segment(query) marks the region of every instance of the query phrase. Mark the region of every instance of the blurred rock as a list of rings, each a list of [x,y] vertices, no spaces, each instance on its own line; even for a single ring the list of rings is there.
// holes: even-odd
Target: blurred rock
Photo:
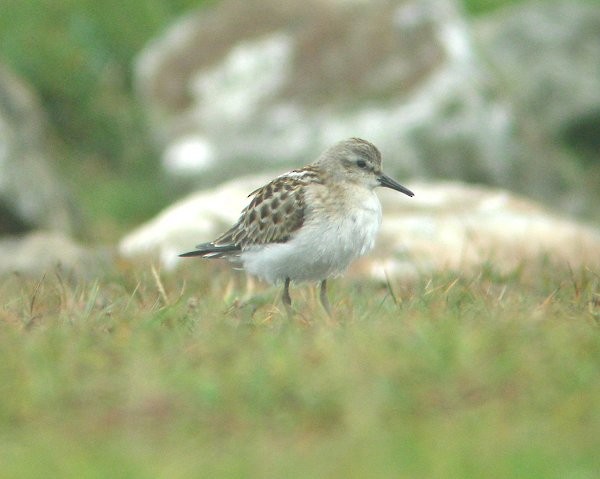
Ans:
[[[67,232],[73,229],[73,210],[67,199],[66,188],[56,177],[51,164],[52,159],[51,148],[46,136],[44,115],[33,92],[19,79],[0,64],[0,235],[19,233],[36,228],[42,228]]]
[[[61,272],[78,275],[76,277],[89,278],[96,276],[109,265],[109,255],[98,250],[92,251],[76,243],[65,235],[59,232],[41,231],[35,231],[23,236],[18,237],[14,236],[0,239],[0,276],[16,273],[31,276],[38,276],[45,273],[51,274]]]
[[[370,2],[321,0],[296,1],[292,0],[223,0],[210,8],[204,8],[182,19],[140,53],[135,69],[137,90],[152,119],[155,139],[164,151],[164,165],[169,172],[186,178],[193,174],[205,186],[234,175],[272,168],[274,164],[288,166],[305,164],[332,143],[349,136],[365,137],[377,144],[388,159],[386,168],[396,176],[452,177],[508,185],[517,147],[512,138],[512,112],[489,92],[487,80],[474,54],[469,31],[456,0],[379,0]]]
[[[509,104],[515,119],[515,131],[522,143],[519,159],[515,166],[513,175],[525,179],[525,188],[518,188],[529,196],[541,198],[570,212],[585,214],[600,221],[600,204],[597,199],[600,194],[600,3],[553,1],[520,3],[492,14],[477,22],[474,29],[476,42],[493,75],[494,89],[505,104]]]
[[[381,188],[379,192],[384,214],[380,237],[375,251],[355,264],[351,269],[381,279],[386,274],[397,277],[411,277],[418,273],[444,269],[467,270],[489,261],[498,271],[509,271],[524,263],[537,261],[544,255],[557,264],[569,264],[574,268],[581,266],[600,268],[600,230],[554,215],[535,203],[513,195],[505,191],[467,185],[455,182],[439,183],[414,183],[406,185],[416,192],[415,198],[408,198]],[[146,255],[157,255],[165,268],[174,268],[181,260],[177,255],[193,248],[196,244],[213,239],[236,221],[241,210],[248,202],[247,194],[263,184],[275,175],[259,175],[234,180],[214,189],[194,194],[170,207],[155,218],[125,237],[119,245],[120,254],[128,258]]]
[[[295,166],[306,163],[326,147],[344,137],[363,136],[378,145],[387,159],[388,171],[398,177],[443,178],[496,185],[547,202],[569,212],[600,216],[600,210],[593,199],[600,190],[600,167],[591,172],[577,162],[561,141],[562,136],[590,143],[597,161],[600,90],[600,6],[569,2],[537,2],[508,9],[470,25],[463,16],[458,0],[377,0],[369,2],[330,0],[225,0],[184,17],[140,54],[136,63],[136,89],[147,109],[166,169],[175,177],[196,179],[195,186],[206,186],[240,174],[265,170],[276,165]]]
[[[553,264],[575,268],[584,267],[600,269],[600,229],[556,215],[537,203],[503,190],[454,182],[410,184],[410,188],[418,194],[407,204],[398,201],[391,191],[380,191],[384,213],[379,246],[371,261],[367,260],[363,265],[374,276],[384,278],[384,272],[392,276],[403,276],[407,274],[439,269],[467,270],[489,262],[498,271],[509,272],[520,266],[528,266],[546,257]]]
[[[596,135],[600,135],[600,6],[583,2],[563,1],[522,3],[499,11],[485,18],[476,24],[476,36],[493,68],[499,86],[520,114],[532,116],[550,136],[558,138],[578,125],[585,127],[586,121],[593,121]]]

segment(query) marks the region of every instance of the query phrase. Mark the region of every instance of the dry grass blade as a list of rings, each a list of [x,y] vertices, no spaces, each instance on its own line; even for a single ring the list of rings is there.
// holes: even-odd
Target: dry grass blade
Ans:
[[[158,291],[161,298],[165,307],[170,305],[169,299],[166,292],[163,284],[159,274],[157,270],[154,265],[151,265],[151,271]]]

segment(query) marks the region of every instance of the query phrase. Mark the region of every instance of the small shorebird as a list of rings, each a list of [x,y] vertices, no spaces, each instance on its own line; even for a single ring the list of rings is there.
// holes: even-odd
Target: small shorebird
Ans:
[[[291,312],[290,282],[320,281],[320,301],[329,315],[331,311],[326,290],[327,277],[343,273],[351,262],[372,249],[381,221],[381,205],[373,190],[379,186],[391,188],[412,197],[414,193],[383,173],[381,167],[381,154],[372,143],[358,138],[352,138],[335,144],[320,155],[316,161],[304,167],[279,176],[266,185],[250,193],[251,201],[242,211],[237,223],[214,241],[197,245],[196,250],[179,255],[183,257],[225,258],[240,265],[249,273],[271,283],[284,283],[282,300],[287,310]]]

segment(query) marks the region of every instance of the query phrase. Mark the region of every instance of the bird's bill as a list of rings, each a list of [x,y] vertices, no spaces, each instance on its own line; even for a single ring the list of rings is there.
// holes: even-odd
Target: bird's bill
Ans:
[[[388,176],[384,174],[381,174],[378,179],[381,186],[393,189],[411,197],[415,196],[413,192],[407,188],[401,185],[393,179]]]

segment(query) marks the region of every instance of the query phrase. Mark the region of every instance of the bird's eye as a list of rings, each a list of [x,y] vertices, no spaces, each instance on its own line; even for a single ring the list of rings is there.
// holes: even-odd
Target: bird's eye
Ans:
[[[359,168],[366,168],[367,165],[365,161],[363,160],[358,160],[357,163],[356,163]]]

